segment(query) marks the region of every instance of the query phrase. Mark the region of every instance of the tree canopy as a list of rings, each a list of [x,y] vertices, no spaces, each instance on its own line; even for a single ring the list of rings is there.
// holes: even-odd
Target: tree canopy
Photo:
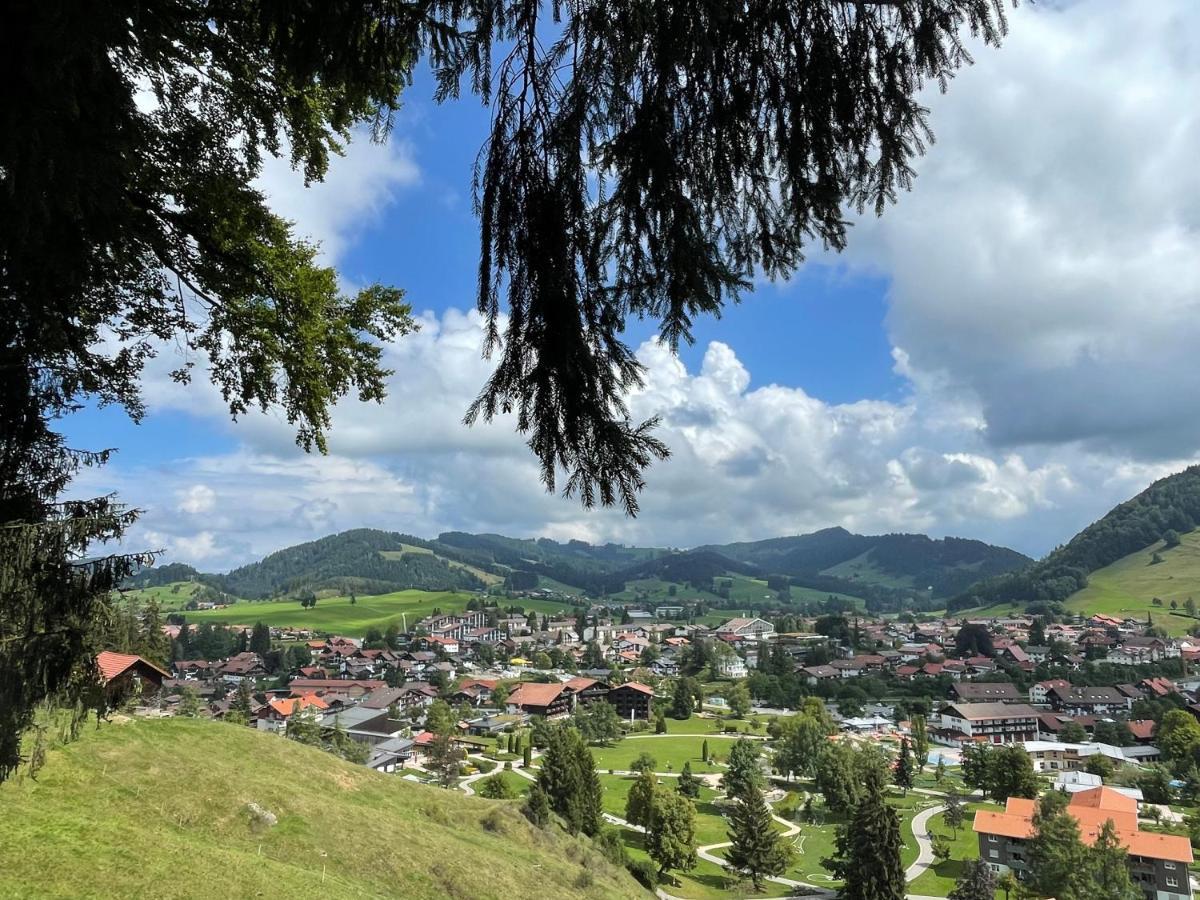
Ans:
[[[437,75],[437,101],[472,93],[490,109],[491,125],[473,176],[480,232],[477,301],[497,367],[464,417],[470,422],[510,412],[538,460],[546,489],[636,513],[645,468],[668,453],[650,421],[632,421],[624,397],[642,379],[642,367],[621,336],[627,318],[649,318],[670,346],[690,339],[695,320],[739,299],[757,276],[784,277],[803,261],[808,245],[844,247],[848,207],[880,212],[913,182],[912,160],[932,138],[920,88],[946,83],[970,57],[962,42],[968,32],[996,45],[1006,28],[1001,0],[702,4],[506,3],[499,0],[254,3],[246,0],[92,4],[65,15],[56,5],[18,0],[0,34],[0,222],[0,521],[7,524],[0,538],[0,778],[18,763],[19,734],[46,698],[80,701],[96,681],[88,663],[108,591],[147,559],[96,553],[96,545],[119,539],[136,516],[113,498],[63,502],[60,498],[79,468],[108,458],[66,447],[55,422],[87,401],[121,404],[135,420],[146,412],[139,384],[147,361],[172,342],[183,351],[175,379],[206,369],[235,418],[255,408],[280,410],[305,448],[325,449],[332,404],[348,394],[379,401],[386,377],[380,345],[415,328],[399,289],[373,284],[350,295],[253,185],[267,155],[285,156],[309,179],[318,179],[357,125],[384,139],[413,67],[425,61]]]

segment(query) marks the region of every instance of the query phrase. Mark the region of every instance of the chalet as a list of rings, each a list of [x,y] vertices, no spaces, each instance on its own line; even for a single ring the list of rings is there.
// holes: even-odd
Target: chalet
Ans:
[[[1016,685],[1007,682],[1001,683],[980,683],[976,682],[964,683],[959,682],[952,685],[950,689],[950,696],[952,700],[967,702],[987,702],[991,701],[1010,702],[1020,702],[1025,700]]]
[[[286,732],[288,720],[298,712],[305,709],[311,709],[317,712],[323,712],[329,709],[329,705],[321,698],[311,694],[292,698],[272,698],[257,712],[256,727],[261,731]]]
[[[1069,689],[1071,685],[1070,682],[1064,679],[1053,679],[1039,682],[1031,686],[1029,692],[1029,699],[1031,703],[1042,705],[1048,703],[1048,692],[1052,689],[1056,688],[1061,689]]]
[[[615,707],[619,716],[623,719],[629,720],[640,719],[649,719],[654,692],[649,686],[636,682],[628,682],[609,690],[606,700]]]
[[[607,682],[593,678],[579,676],[568,680],[565,685],[575,692],[576,703],[585,705],[595,701],[606,699],[612,687]]]
[[[414,756],[414,741],[408,738],[392,737],[374,745],[367,763],[368,767],[380,772],[391,773],[403,768]]]
[[[1066,687],[1055,687],[1047,690],[1047,699],[1054,711],[1072,714],[1083,714],[1104,715],[1120,710],[1127,710],[1131,704],[1130,699],[1113,687],[1087,686],[1072,686]]]
[[[321,721],[321,727],[327,730],[340,729],[355,741],[373,746],[400,735],[402,724],[389,718],[387,710],[371,709],[360,705],[326,713]]]
[[[975,703],[949,703],[939,711],[940,725],[933,736],[947,743],[961,743],[965,741],[988,742],[998,744],[1035,740],[1038,736],[1038,712],[1028,705],[997,702]]]
[[[150,696],[158,693],[169,674],[161,668],[137,655],[116,653],[111,651],[101,651],[96,658],[96,666],[107,702],[112,706],[132,696]]]
[[[567,684],[548,684],[532,682],[522,682],[515,686],[505,703],[509,713],[523,712],[548,718],[554,718],[568,715],[574,709],[575,693]]]
[[[1084,768],[1091,757],[1096,756],[1106,757],[1116,766],[1121,766],[1132,762],[1119,747],[1102,743],[1071,743],[1056,741],[1033,740],[1024,743],[1024,748],[1030,757],[1035,771],[1070,771]]]
[[[804,677],[806,682],[810,685],[837,680],[841,678],[841,674],[839,670],[829,665],[819,665],[799,668],[799,673]],[[915,667],[910,667],[915,672]],[[897,670],[898,676],[901,671]]]
[[[1137,720],[1130,720],[1125,723],[1129,731],[1137,743],[1141,745],[1147,745],[1152,743],[1156,729],[1156,722],[1152,719],[1139,719]]]
[[[1177,692],[1176,685],[1169,679],[1163,677],[1145,678],[1137,684],[1138,688],[1147,696],[1162,698]]]
[[[190,681],[204,679],[211,677],[221,665],[219,662],[204,660],[179,660],[172,663],[172,668],[176,676]]]
[[[218,668],[217,672],[224,681],[235,684],[247,679],[251,680],[264,677],[269,674],[260,657],[255,653],[247,651],[234,655]]]
[[[343,694],[352,699],[357,699],[373,691],[386,687],[386,682],[374,679],[361,679],[357,680],[343,679],[293,678],[287,685],[295,697],[310,693],[315,693],[323,695],[328,692],[337,692]]]

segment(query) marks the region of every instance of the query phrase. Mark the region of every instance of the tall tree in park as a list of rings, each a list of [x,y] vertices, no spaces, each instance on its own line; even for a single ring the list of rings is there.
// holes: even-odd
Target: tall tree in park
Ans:
[[[437,699],[430,706],[426,714],[425,729],[435,734],[450,734],[456,729],[457,717],[454,711],[445,700]]]
[[[957,840],[959,829],[964,825],[966,812],[964,807],[959,797],[955,794],[951,794],[947,799],[945,804],[946,808],[943,817],[945,824],[952,829],[954,839]]]
[[[731,714],[736,718],[744,718],[749,714],[751,707],[751,700],[746,683],[743,681],[736,684],[732,689],[727,692],[726,698]]]
[[[1058,900],[1090,900],[1094,895],[1094,884],[1090,870],[1088,849],[1082,844],[1077,821],[1066,812],[1067,800],[1065,794],[1050,790],[1039,799],[1033,820],[1034,834],[1027,842],[1025,850],[1028,869],[1027,887],[1037,896],[1058,898]]]
[[[595,770],[594,760],[584,740],[573,727],[554,727],[550,730],[548,745],[541,761],[538,783],[546,795],[552,810],[563,818],[573,832],[581,832],[590,836],[596,834],[600,826],[601,798],[601,786]]]
[[[977,858],[966,861],[954,887],[948,895],[948,900],[994,900],[997,884],[997,878],[988,863],[981,859]]]
[[[721,783],[723,789],[729,797],[736,798],[759,792],[763,784],[763,776],[759,758],[759,746],[757,742],[740,737],[731,749],[727,768],[722,778]]]
[[[653,433],[655,421],[631,421],[624,397],[641,382],[643,368],[621,337],[626,317],[652,318],[669,347],[690,339],[693,321],[737,300],[759,276],[785,277],[812,244],[844,247],[848,204],[880,213],[913,180],[912,160],[930,138],[920,86],[945,82],[968,60],[964,34],[998,45],[1005,26],[1000,2],[945,0],[932,10],[914,0],[869,4],[832,0],[801,5],[649,4],[644,15],[613,15],[609,3],[464,3],[276,4],[182,0],[151,13],[122,4],[89,4],[64,24],[54,4],[23,3],[0,32],[0,61],[7,89],[0,111],[0,414],[0,558],[6,566],[0,614],[0,671],[9,672],[0,701],[0,776],[16,765],[18,736],[38,703],[65,690],[74,702],[93,685],[91,631],[113,587],[145,560],[95,553],[95,544],[120,539],[135,515],[112,499],[60,501],[77,468],[106,459],[70,450],[55,427],[61,415],[88,399],[122,404],[136,420],[145,412],[138,386],[143,367],[160,345],[178,345],[211,376],[233,414],[279,407],[304,445],[324,449],[332,404],[348,392],[377,401],[386,383],[378,344],[413,328],[397,290],[373,285],[349,297],[253,186],[267,156],[287,154],[308,180],[322,178],[329,158],[359,123],[383,138],[414,66],[437,72],[439,101],[475,92],[491,111],[491,125],[477,171],[480,248],[477,301],[497,363],[467,417],[471,421],[511,412],[537,458],[545,485],[582,500],[636,511],[645,468],[668,451]],[[819,52],[781,53],[783,47],[819,48]]]
[[[702,741],[702,760],[705,762],[709,762],[709,746],[707,738]]]
[[[829,730],[818,718],[801,713],[781,720],[773,762],[774,770],[790,779],[793,774],[810,776],[814,773],[817,761],[823,748],[826,744]]]
[[[693,800],[698,799],[700,794],[700,781],[693,775],[689,761],[685,761],[684,765],[680,772],[677,782],[677,790],[681,795]]]
[[[691,800],[674,792],[659,789],[651,805],[649,819],[646,825],[645,848],[651,859],[658,865],[660,878],[670,870],[689,871],[696,866],[695,841],[695,811]]]
[[[860,781],[855,768],[855,755],[853,750],[843,743],[828,744],[818,757],[815,772],[815,785],[824,797],[827,807],[834,812],[847,813],[857,804],[861,795]]]
[[[910,733],[912,748],[914,754],[917,774],[921,773],[928,758],[930,747],[926,716],[914,713],[910,720]]]
[[[895,784],[902,789],[902,793],[906,796],[908,789],[912,787],[914,774],[914,765],[910,746],[907,738],[902,738],[899,753],[893,771],[893,779]]]
[[[738,796],[733,809],[729,814],[730,828],[728,834],[731,845],[725,857],[729,866],[751,880],[755,890],[762,890],[764,878],[781,875],[789,867],[792,856],[791,847],[774,827],[769,809],[760,791],[754,790]]]
[[[906,889],[905,873],[901,861],[902,845],[899,814],[885,802],[885,780],[877,767],[869,767],[863,785],[863,794],[848,824],[837,829],[836,857],[824,861],[834,876],[843,880],[844,886],[838,896],[844,900],[904,900]]]
[[[690,718],[694,709],[693,691],[686,678],[681,678],[675,683],[670,710],[670,715],[676,719],[683,720]]]
[[[621,738],[621,722],[614,706],[606,702],[600,701],[581,706],[573,716],[574,724],[586,741],[597,743],[613,743]]]
[[[1112,819],[1105,821],[1088,851],[1095,887],[1092,896],[1112,900],[1140,900],[1142,893],[1132,880],[1128,866],[1128,854],[1122,845]]]
[[[627,795],[624,816],[625,820],[633,825],[644,827],[649,821],[657,790],[657,778],[652,771],[647,770],[642,772],[635,780]]]
[[[249,650],[261,657],[271,650],[270,630],[267,625],[260,621],[255,624],[251,633],[249,645]]]

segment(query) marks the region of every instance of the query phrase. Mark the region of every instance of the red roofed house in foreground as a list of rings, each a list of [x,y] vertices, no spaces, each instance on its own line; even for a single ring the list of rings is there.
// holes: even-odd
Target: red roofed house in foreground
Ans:
[[[1101,786],[1072,795],[1066,811],[1078,822],[1082,842],[1091,846],[1106,821],[1112,820],[1122,847],[1126,850],[1132,879],[1148,900],[1179,900],[1192,897],[1188,871],[1194,856],[1187,836],[1139,831],[1137,819],[1137,801],[1110,788]],[[1020,879],[1027,870],[1025,855],[1027,842],[1034,834],[1033,820],[1035,800],[1008,797],[1005,812],[982,810],[976,812],[973,829],[978,835],[980,857],[997,873],[1012,872]]]
[[[256,725],[259,730],[276,731],[286,731],[288,720],[297,712],[304,709],[312,709],[317,712],[329,709],[329,704],[314,694],[309,694],[297,697],[271,699],[259,711]]]
[[[96,661],[101,681],[104,685],[105,695],[111,705],[117,703],[139,690],[142,695],[156,694],[162,685],[163,679],[171,677],[168,673],[137,655],[116,653],[111,651],[103,651],[97,655]]]

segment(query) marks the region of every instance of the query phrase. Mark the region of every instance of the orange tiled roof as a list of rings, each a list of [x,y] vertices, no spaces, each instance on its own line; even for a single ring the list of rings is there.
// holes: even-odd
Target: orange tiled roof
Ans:
[[[279,699],[272,699],[267,702],[270,708],[285,717],[290,716],[300,709],[311,708],[322,710],[328,709],[330,705],[314,694],[306,694],[299,697]]]
[[[1142,832],[1137,828],[1137,801],[1110,788],[1102,786],[1073,794],[1066,811],[1078,822],[1081,838],[1085,844],[1093,844],[1106,821],[1112,821],[1121,845],[1133,855],[1191,864],[1193,855],[1189,839],[1185,836]],[[1034,835],[1033,817],[1035,801],[1023,798],[1009,798],[1004,812],[981,810],[976,812],[972,829],[977,833],[993,834],[1018,839],[1027,839]]]
[[[561,684],[550,684],[531,682],[522,682],[509,695],[507,702],[512,705],[521,706],[525,705],[540,706],[549,706],[568,686]]]

